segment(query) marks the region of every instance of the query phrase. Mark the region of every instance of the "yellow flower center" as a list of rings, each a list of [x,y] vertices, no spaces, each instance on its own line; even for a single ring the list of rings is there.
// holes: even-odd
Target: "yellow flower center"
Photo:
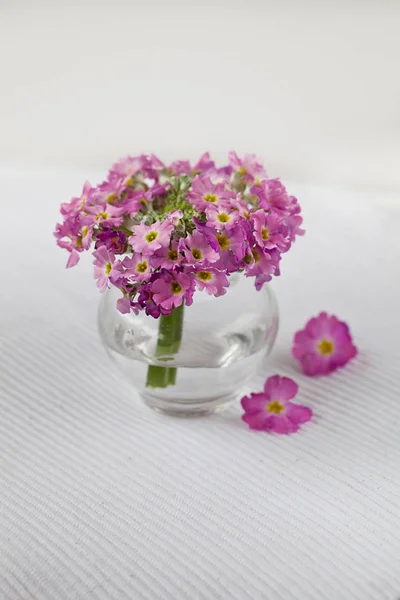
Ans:
[[[176,261],[178,258],[178,253],[176,249],[171,249],[173,250],[169,250],[167,255],[169,260]]]
[[[148,268],[148,263],[145,261],[141,261],[143,262],[139,262],[136,267],[136,271],[139,273],[144,273],[146,272]]]
[[[269,238],[269,230],[267,228],[263,227],[262,226],[261,232],[261,236],[264,241],[267,241]]]
[[[321,354],[321,355],[325,356],[333,353],[334,349],[334,343],[331,341],[326,339],[322,339],[320,343],[317,345],[318,349]]]
[[[217,234],[216,237],[219,244],[221,250],[225,250],[230,246],[230,242],[228,237],[224,234]]]
[[[107,262],[105,266],[105,274],[108,275],[109,275],[112,269],[112,265],[111,262]]]
[[[106,199],[108,203],[113,204],[115,201],[117,197],[117,194],[115,193],[111,193]]]
[[[254,249],[252,249],[252,253],[255,263],[258,263],[260,261],[260,257],[258,252]]]
[[[177,281],[173,281],[172,283],[171,281],[171,290],[174,295],[178,295],[183,291],[181,286],[180,285]]]
[[[134,184],[134,180],[132,176],[128,176],[125,180],[125,185],[130,186],[132,186]]]
[[[274,414],[280,414],[284,409],[284,405],[278,401],[275,400],[267,403],[267,411]]]
[[[250,219],[250,215],[249,212],[245,211],[243,213],[244,217],[248,220]]]
[[[217,202],[218,199],[216,195],[214,194],[207,193],[203,198],[205,202],[213,203]]]
[[[246,168],[245,168],[242,166],[237,169],[238,174],[241,176],[242,176],[246,175],[247,171]]]
[[[208,281],[212,280],[212,274],[206,271],[201,271],[197,274],[197,278],[202,281]]]
[[[192,255],[195,260],[199,260],[202,259],[202,252],[198,249],[193,249],[192,251]]]
[[[140,202],[142,206],[146,206],[147,205],[147,201],[145,197],[142,197],[140,200]]]
[[[82,238],[87,236],[89,231],[89,227],[88,226],[84,226],[82,229]]]
[[[148,243],[150,243],[156,240],[158,236],[158,232],[156,231],[150,231],[150,232],[146,234],[145,239]]]
[[[251,256],[248,254],[247,253],[244,257],[244,261],[246,264],[250,264],[251,262]]]
[[[101,220],[99,219],[107,220],[109,216],[107,212],[100,211],[96,216],[96,220]]]
[[[226,223],[230,221],[230,216],[226,213],[225,212],[221,212],[218,216],[218,220],[222,223]]]

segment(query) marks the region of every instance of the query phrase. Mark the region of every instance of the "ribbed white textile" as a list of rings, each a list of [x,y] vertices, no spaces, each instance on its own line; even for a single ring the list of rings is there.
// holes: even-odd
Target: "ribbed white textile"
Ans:
[[[79,192],[84,178],[81,173],[1,173],[0,257],[0,600],[397,600],[400,596],[400,388],[399,312],[400,214],[383,195],[292,185],[303,205],[307,233],[282,260],[282,277],[274,284],[281,310],[281,328],[276,348],[253,388],[257,391],[268,374],[279,373],[294,377],[300,383],[298,401],[311,406],[316,416],[298,434],[287,437],[249,431],[241,419],[238,405],[219,415],[193,420],[175,419],[156,414],[140,404],[130,386],[115,371],[99,342],[96,326],[98,297],[88,261],[68,272],[63,269],[67,256],[57,249],[51,235],[60,202]],[[359,357],[337,374],[314,380],[301,375],[290,357],[291,336],[311,316],[324,309],[348,321],[360,351]]]

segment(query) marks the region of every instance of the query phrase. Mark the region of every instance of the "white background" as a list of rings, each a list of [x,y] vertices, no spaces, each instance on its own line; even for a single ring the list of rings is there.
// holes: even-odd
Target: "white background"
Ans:
[[[0,55],[1,77],[0,114],[0,163],[6,165],[98,167],[105,170],[117,156],[154,151],[163,158],[194,157],[207,148],[222,160],[229,149],[262,154],[271,175],[370,189],[400,190],[400,34],[400,2],[384,0],[313,2],[245,0],[222,0],[198,2],[119,0],[56,2],[32,0],[0,1]]]

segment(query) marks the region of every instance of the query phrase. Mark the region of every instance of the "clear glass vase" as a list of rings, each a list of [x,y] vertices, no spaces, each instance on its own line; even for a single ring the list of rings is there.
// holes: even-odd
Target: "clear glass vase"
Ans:
[[[243,387],[256,372],[261,362],[273,347],[278,327],[278,312],[274,294],[267,284],[260,292],[255,290],[253,281],[239,274],[231,276],[231,284],[226,295],[217,298],[204,292],[195,292],[192,306],[175,309],[171,316],[155,319],[142,312],[138,314],[121,314],[115,306],[120,293],[116,288],[111,288],[103,295],[100,305],[98,320],[101,338],[107,351],[123,373],[132,383],[145,403],[152,408],[172,415],[189,416],[206,414],[217,410],[240,398]]]

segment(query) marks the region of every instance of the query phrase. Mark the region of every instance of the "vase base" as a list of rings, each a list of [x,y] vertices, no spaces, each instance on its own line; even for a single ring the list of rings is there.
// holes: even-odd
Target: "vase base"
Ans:
[[[157,412],[172,416],[184,418],[189,418],[206,416],[221,411],[225,409],[234,402],[237,401],[239,396],[230,394],[218,397],[193,399],[189,400],[182,400],[178,398],[168,397],[170,398],[164,398],[147,388],[140,393],[140,397],[147,406]]]

